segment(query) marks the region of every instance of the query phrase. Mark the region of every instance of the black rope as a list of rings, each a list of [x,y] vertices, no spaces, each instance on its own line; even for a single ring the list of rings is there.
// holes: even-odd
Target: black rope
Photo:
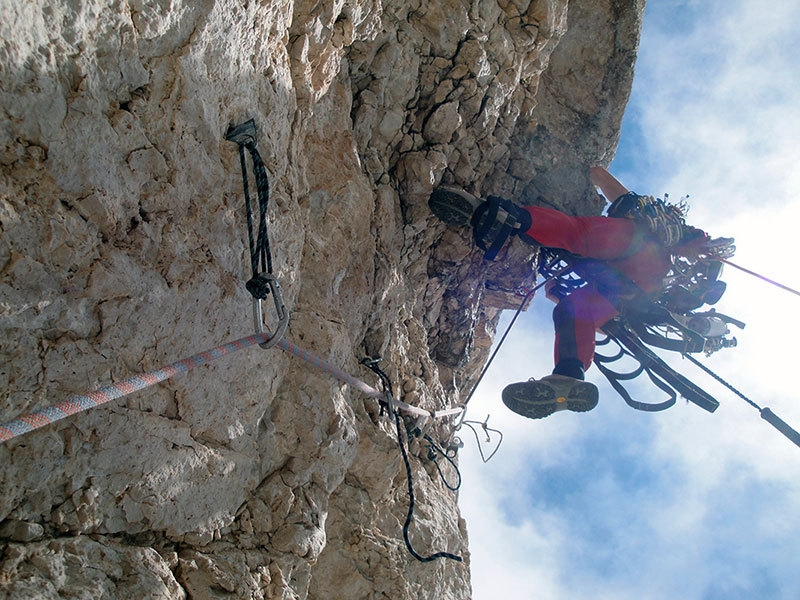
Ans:
[[[462,479],[460,471],[454,460],[438,445],[434,441],[429,435],[425,434],[424,438],[428,443],[428,459],[432,461],[436,467],[440,477],[445,486],[450,490],[454,492],[459,490],[462,483]],[[456,473],[457,483],[452,485],[448,481],[443,472],[440,464],[438,460],[438,455],[441,455],[452,467]]]
[[[403,535],[406,546],[408,550],[415,559],[421,562],[431,562],[441,558],[445,558],[460,562],[463,560],[460,556],[446,552],[437,552],[428,556],[420,555],[412,546],[409,535],[409,531],[413,518],[415,503],[415,499],[413,483],[412,469],[403,438],[401,420],[399,412],[395,411],[394,416],[399,445],[406,470],[409,498],[409,507],[403,529]]]
[[[273,271],[273,264],[269,240],[267,224],[267,212],[269,200],[269,182],[265,166],[254,144],[239,145],[240,159],[242,166],[245,202],[248,225],[248,236],[250,247],[252,274],[252,279],[246,283],[246,287],[253,297],[259,299],[266,299],[269,289],[266,281],[259,276],[263,273],[271,275]],[[254,243],[251,202],[249,194],[245,162],[245,147],[249,151],[253,164],[257,191],[259,210],[258,230],[257,237]]]
[[[227,139],[238,144],[244,194],[252,277],[246,284],[246,288],[255,299],[265,300],[270,291],[268,278],[261,275],[273,275],[273,263],[268,234],[267,217],[269,198],[269,179],[265,165],[256,147],[256,131],[254,122],[251,120],[235,128],[231,128],[226,136]],[[258,200],[258,218],[257,233],[255,232],[245,149],[251,155]]]
[[[800,433],[779,417],[767,407],[762,408],[726,381],[696,359],[688,354],[682,355],[688,359],[702,370],[734,393],[760,412],[760,416],[796,445],[800,448]]]
[[[713,378],[756,409],[761,412],[762,408],[757,404],[710,369],[693,357],[687,353],[682,356],[687,359]]]
[[[446,552],[439,552],[426,556],[419,554],[414,548],[410,540],[409,531],[413,518],[415,506],[415,497],[413,485],[413,474],[406,447],[406,443],[403,433],[400,412],[395,410],[391,403],[387,403],[390,413],[394,416],[399,448],[405,466],[409,497],[409,507],[403,528],[403,536],[405,544],[410,554],[417,560],[421,562],[430,562],[442,558],[450,559],[462,563],[462,557]],[[377,364],[379,359],[365,359],[360,362],[378,375],[384,388],[384,392],[388,393],[389,398],[394,398],[393,388],[390,378]]]

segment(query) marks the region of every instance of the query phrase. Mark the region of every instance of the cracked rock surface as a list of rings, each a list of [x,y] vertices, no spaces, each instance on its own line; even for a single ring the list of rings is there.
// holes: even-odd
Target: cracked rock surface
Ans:
[[[427,197],[441,183],[579,214],[598,214],[603,204],[588,182],[588,166],[611,161],[632,77],[644,0],[350,0],[334,1],[142,0],[34,0],[0,3],[0,422],[253,333],[246,224],[238,149],[224,138],[229,126],[254,118],[271,188],[269,216],[274,268],[292,316],[286,339],[377,387],[376,376],[358,363],[365,356],[379,356],[401,400],[428,409],[452,408],[468,393],[488,354],[500,311],[520,302],[513,290],[533,283],[536,248],[514,241],[493,264],[483,261],[466,228],[447,228],[428,212]],[[287,599],[470,598],[467,525],[459,516],[456,498],[430,464],[424,440],[412,437],[410,450],[417,503],[410,538],[421,555],[441,550],[463,555],[464,561],[416,562],[401,539],[409,498],[392,422],[374,400],[281,351],[251,348],[0,445],[0,598],[242,598]],[[447,422],[408,422],[445,445],[453,432]]]

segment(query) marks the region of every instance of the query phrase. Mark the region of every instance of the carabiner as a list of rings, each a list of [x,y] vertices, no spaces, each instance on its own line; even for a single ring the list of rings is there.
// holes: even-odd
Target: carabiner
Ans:
[[[277,321],[277,326],[270,339],[263,343],[259,344],[260,348],[268,349],[277,345],[284,336],[289,323],[289,313],[284,303],[281,287],[274,275],[263,273],[257,277],[269,286],[270,294],[272,295]],[[263,316],[261,305],[261,299],[253,297],[253,309],[255,329],[257,334],[264,333]]]

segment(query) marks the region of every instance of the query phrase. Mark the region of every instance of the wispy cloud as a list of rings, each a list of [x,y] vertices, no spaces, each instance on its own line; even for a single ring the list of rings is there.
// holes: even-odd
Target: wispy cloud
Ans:
[[[552,367],[552,329],[548,303],[540,297],[509,339],[500,359],[472,402],[470,418],[481,420],[491,412],[491,423],[507,434],[501,453],[485,467],[469,442],[460,457],[465,479],[460,501],[470,530],[475,600],[570,599],[587,597],[603,599],[794,599],[800,596],[796,557],[800,548],[800,450],[759,417],[758,412],[678,356],[672,362],[718,398],[722,405],[714,415],[682,402],[664,413],[644,414],[629,410],[608,386],[602,387],[600,407],[585,415],[560,413],[537,423],[510,414],[500,403],[500,392],[507,383],[545,375]],[[800,20],[800,0],[771,3],[685,0],[648,4],[632,100],[624,124],[622,146],[612,169],[624,183],[643,193],[691,194],[690,221],[716,235],[736,237],[738,250],[734,261],[800,289],[795,243],[800,217],[800,73],[796,25]],[[789,423],[800,427],[800,387],[797,383],[798,298],[729,268],[724,272],[729,290],[717,308],[748,323],[737,348],[715,354],[705,363],[762,406],[769,406]],[[643,385],[637,393],[648,394],[651,388]]]

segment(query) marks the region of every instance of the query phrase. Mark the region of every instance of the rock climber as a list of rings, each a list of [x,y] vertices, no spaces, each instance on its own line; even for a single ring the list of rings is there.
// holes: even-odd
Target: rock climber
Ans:
[[[724,238],[712,241],[704,231],[685,224],[682,211],[675,205],[660,203],[666,214],[657,215],[649,221],[609,216],[574,217],[550,208],[535,206],[519,206],[507,200],[492,196],[483,200],[457,188],[439,187],[432,194],[428,205],[441,220],[453,224],[472,224],[476,231],[476,239],[488,239],[487,256],[492,259],[509,235],[517,235],[524,241],[552,248],[558,248],[607,266],[611,277],[606,277],[601,293],[595,285],[584,286],[561,298],[553,311],[555,334],[555,367],[552,374],[539,379],[510,384],[503,390],[503,401],[511,410],[530,418],[542,418],[560,410],[589,411],[597,405],[599,392],[596,386],[584,380],[584,373],[590,367],[594,355],[596,330],[619,314],[619,296],[624,293],[614,284],[632,286],[648,295],[655,295],[662,290],[665,277],[672,267],[672,255],[697,256],[710,244],[732,244],[732,240]],[[603,167],[592,167],[589,179],[616,208],[643,198],[632,193]]]

